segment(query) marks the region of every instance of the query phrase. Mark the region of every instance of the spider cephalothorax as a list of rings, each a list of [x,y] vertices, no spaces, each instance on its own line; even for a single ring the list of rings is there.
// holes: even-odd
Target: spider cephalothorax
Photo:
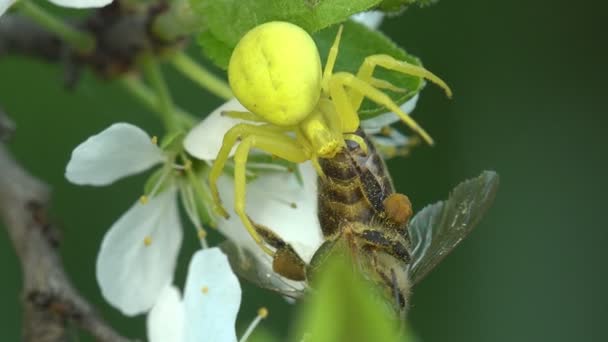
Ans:
[[[236,125],[225,134],[223,144],[210,173],[210,185],[218,212],[227,217],[217,191],[216,183],[234,145],[240,141],[235,154],[235,210],[252,236],[267,253],[272,254],[271,249],[265,245],[245,211],[246,187],[246,162],[251,148],[257,148],[283,159],[299,164],[311,159],[319,174],[323,176],[317,158],[333,158],[345,145],[345,140],[353,140],[365,149],[365,143],[355,132],[359,126],[359,117],[357,112],[365,97],[395,113],[425,140],[432,145],[431,137],[380,89],[396,89],[390,82],[373,78],[373,72],[376,66],[414,76],[426,78],[442,87],[450,97],[450,88],[439,78],[422,67],[397,60],[387,55],[371,55],[366,58],[356,75],[345,72],[333,72],[342,30],[341,26],[330,50],[324,70],[322,70],[319,53],[313,40],[307,32],[295,25],[285,22],[270,22],[255,27],[242,38],[235,48],[231,57],[228,70],[229,83],[236,97],[250,112],[227,112],[229,116],[255,122]]]

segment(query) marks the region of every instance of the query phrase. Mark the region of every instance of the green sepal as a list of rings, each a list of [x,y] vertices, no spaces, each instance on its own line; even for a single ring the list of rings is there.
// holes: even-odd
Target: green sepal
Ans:
[[[208,168],[204,167],[201,169],[200,165],[194,164],[192,168],[184,171],[187,181],[183,183],[182,192],[182,196],[187,197],[187,188],[192,191],[193,203],[187,205],[189,206],[193,205],[194,214],[197,215],[202,225],[207,225],[216,228],[215,215],[212,208],[213,202],[210,188],[207,184],[208,172]],[[190,201],[186,197],[183,201]]]
[[[160,144],[160,148],[167,151],[179,152],[183,148],[182,143],[187,133],[183,131],[173,131],[163,137]]]
[[[168,189],[170,185],[174,182],[172,175],[166,173],[173,171],[167,169],[165,166],[156,170],[149,176],[144,185],[144,195],[147,197],[153,196],[163,192]],[[164,174],[164,178],[161,184],[157,186],[157,185],[163,176]],[[152,190],[154,192],[152,195]],[[156,187],[156,190],[153,189]]]

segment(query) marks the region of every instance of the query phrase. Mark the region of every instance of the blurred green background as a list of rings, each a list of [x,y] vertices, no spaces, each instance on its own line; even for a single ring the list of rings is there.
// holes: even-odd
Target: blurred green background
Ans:
[[[606,249],[608,234],[603,213],[607,188],[605,134],[606,122],[605,87],[606,67],[606,5],[560,1],[441,1],[438,5],[423,9],[411,9],[399,17],[385,20],[382,29],[410,52],[420,57],[427,67],[445,79],[455,91],[454,101],[447,100],[437,88],[427,86],[416,109],[416,118],[435,138],[438,146],[418,148],[411,157],[388,162],[398,190],[409,195],[416,208],[444,198],[453,186],[487,168],[499,171],[502,184],[493,208],[472,235],[415,289],[410,324],[423,341],[608,341],[605,322],[608,317]],[[0,104],[19,126],[10,146],[18,159],[34,174],[51,184],[54,190],[52,216],[64,231],[62,252],[68,272],[77,286],[121,332],[133,337],[145,337],[144,318],[126,319],[102,300],[94,276],[95,255],[104,232],[140,195],[144,177],[134,177],[105,188],[78,187],[67,183],[62,175],[71,151],[78,143],[116,121],[126,121],[145,128],[150,134],[161,134],[159,122],[116,84],[101,82],[87,74],[74,92],[63,89],[61,67],[21,58],[1,58],[0,63]],[[4,275],[0,284],[0,324],[3,340],[16,342],[20,335],[20,269],[4,230],[0,234],[0,268]],[[261,304],[270,307],[270,317],[262,324],[280,337],[285,334],[295,310],[276,295],[245,284],[241,320],[247,324]],[[177,102],[202,117],[222,101],[204,93],[188,81],[171,72],[170,81]],[[188,231],[181,259],[184,267],[196,244],[196,237]],[[177,281],[184,281],[182,269]]]

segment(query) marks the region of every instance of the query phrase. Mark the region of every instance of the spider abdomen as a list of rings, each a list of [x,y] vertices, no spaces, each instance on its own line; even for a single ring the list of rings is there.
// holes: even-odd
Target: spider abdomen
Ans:
[[[270,22],[258,26],[246,33],[236,46],[231,57],[228,70],[229,82],[235,96],[248,110],[261,117],[270,123],[281,126],[289,126],[296,125],[309,115],[316,106],[320,98],[322,73],[320,57],[316,45],[308,33],[301,28],[293,24],[285,22]]]

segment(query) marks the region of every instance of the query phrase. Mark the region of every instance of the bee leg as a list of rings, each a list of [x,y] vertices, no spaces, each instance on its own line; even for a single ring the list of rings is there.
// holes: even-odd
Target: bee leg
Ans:
[[[306,280],[306,264],[295,251],[291,245],[287,243],[269,228],[254,222],[255,229],[266,243],[276,249],[273,258],[273,271],[289,279],[297,281],[302,281]]]
[[[410,254],[406,246],[405,242],[395,239],[383,232],[373,229],[368,229],[360,232],[358,236],[363,246],[372,247],[377,250],[380,250],[396,258],[405,262],[410,262]]]

